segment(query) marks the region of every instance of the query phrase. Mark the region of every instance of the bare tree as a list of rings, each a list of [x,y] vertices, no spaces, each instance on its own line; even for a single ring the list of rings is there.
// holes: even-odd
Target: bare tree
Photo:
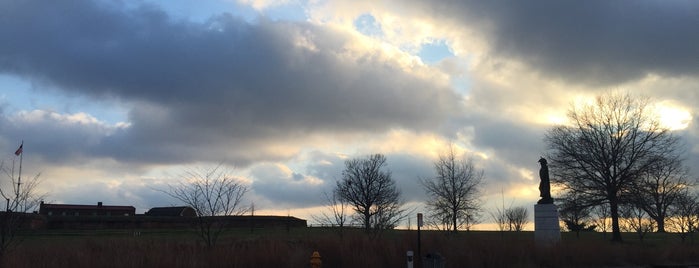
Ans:
[[[686,238],[689,236],[693,244],[694,238],[693,234],[699,229],[699,196],[686,190],[680,193],[671,208],[671,212],[670,223],[674,230],[680,235],[682,242],[685,242]]]
[[[483,179],[483,171],[475,168],[472,160],[458,159],[451,145],[449,151],[445,154],[440,155],[438,160],[434,164],[436,176],[429,179],[421,179],[420,181],[430,199],[426,203],[432,218],[439,219],[442,224],[447,220],[451,231],[457,232],[459,228],[463,226],[469,228],[477,218],[479,213],[481,204],[479,200],[481,192],[481,187]]]
[[[502,198],[501,208],[499,207],[495,207],[495,209],[490,211],[489,213],[491,217],[496,224],[498,229],[501,232],[503,232],[508,228],[507,210],[512,207],[512,203],[510,203],[509,208],[505,208],[505,202],[504,193],[502,189],[501,190],[501,200]]]
[[[432,228],[437,230],[448,231],[452,231],[453,222],[451,218],[447,212],[443,212],[439,213],[430,213],[430,215],[426,221],[426,224]],[[459,229],[468,231],[475,225],[481,222],[480,211],[481,210],[472,213],[467,213],[463,218],[459,219]],[[494,213],[490,212],[488,213],[495,219]]]
[[[185,173],[182,180],[178,184],[169,186],[169,190],[165,191],[168,195],[174,198],[193,208],[197,214],[198,235],[205,242],[207,246],[211,247],[215,245],[218,238],[225,228],[225,222],[216,217],[222,216],[243,215],[248,209],[240,206],[243,197],[248,190],[247,186],[228,174],[226,170],[220,165],[210,169],[202,169],[190,170]]]
[[[508,222],[507,213],[506,215],[507,210],[503,208],[503,209],[496,207],[495,210],[494,210],[489,213],[494,222],[496,223],[498,230],[502,232],[506,230],[508,226]]]
[[[628,192],[653,165],[662,159],[676,159],[681,150],[678,138],[660,124],[649,112],[647,100],[633,98],[627,94],[610,94],[598,96],[594,104],[580,107],[574,106],[568,113],[570,125],[555,126],[546,133],[545,140],[550,150],[550,154],[548,158],[552,160],[553,182],[557,183],[569,191],[575,191],[592,204],[609,203],[612,223],[612,241],[622,242],[619,224],[619,209],[622,193]]]
[[[342,236],[344,227],[349,221],[349,216],[347,212],[348,204],[339,198],[338,194],[334,191],[329,194],[326,192],[323,193],[324,199],[324,205],[327,207],[328,213],[322,212],[318,215],[313,215],[312,218],[321,224],[339,228],[338,229],[338,233]]]
[[[573,192],[569,192],[561,198],[560,212],[561,219],[565,224],[568,231],[575,232],[578,239],[580,231],[589,231],[594,230],[595,226],[594,224],[590,224],[592,211],[592,207],[584,202],[578,195]]]
[[[508,208],[505,212],[506,218],[508,223],[508,227],[509,231],[522,231],[524,227],[529,221],[529,214],[527,208],[521,206],[519,207]]]
[[[6,208],[4,212],[1,212],[0,223],[0,256],[4,255],[7,251],[21,242],[19,235],[19,231],[26,226],[30,215],[29,212],[36,211],[41,201],[47,197],[47,194],[38,192],[38,186],[41,182],[39,173],[29,178],[20,178],[21,174],[15,174],[14,161],[12,166],[6,166],[4,162],[0,162],[0,169],[5,176],[6,180],[2,181],[0,185],[0,194],[6,202]],[[19,149],[18,153],[23,153]]]
[[[365,229],[368,233],[373,228],[379,230],[385,228],[390,228],[394,227],[398,220],[403,217],[401,207],[402,203],[400,199],[400,193],[397,188],[395,182],[391,177],[390,171],[385,170],[386,164],[386,158],[381,154],[375,154],[364,158],[357,158],[346,161],[341,180],[337,181],[335,191],[342,201],[351,205]]]
[[[642,209],[656,222],[657,232],[665,232],[665,220],[668,216],[670,207],[680,195],[690,184],[687,179],[688,175],[687,169],[682,166],[682,162],[678,159],[662,159],[657,162],[652,164],[650,169],[641,175],[641,179],[637,181],[631,189],[627,200]]]
[[[401,220],[405,219],[405,210],[401,208],[402,203],[394,202],[396,203],[391,203],[378,207],[377,212],[374,216],[372,220],[372,224],[375,230],[380,230],[393,229],[397,227]]]
[[[628,232],[633,232],[637,234],[641,242],[647,233],[652,232],[655,228],[655,223],[651,217],[641,208],[633,204],[628,204],[621,207],[620,212],[623,222],[622,229]]]
[[[603,234],[606,238],[606,234],[610,227],[610,212],[608,204],[603,203],[591,208],[594,216],[593,220],[596,227],[599,231],[603,232]]]

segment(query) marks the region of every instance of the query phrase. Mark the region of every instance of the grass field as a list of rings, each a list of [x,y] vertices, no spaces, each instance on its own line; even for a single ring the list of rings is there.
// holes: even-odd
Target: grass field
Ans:
[[[0,265],[4,267],[276,267],[309,267],[309,258],[313,251],[318,251],[322,257],[323,267],[406,267],[406,250],[417,250],[417,231],[398,230],[386,232],[379,237],[372,238],[357,230],[345,230],[341,237],[334,229],[303,228],[289,230],[257,230],[241,229],[229,231],[214,248],[208,248],[198,241],[194,233],[187,231],[161,230],[142,230],[140,236],[134,236],[132,231],[117,230],[105,231],[62,231],[35,233],[25,236],[23,242],[2,258]],[[675,234],[650,234],[640,243],[633,234],[623,234],[626,242],[622,244],[612,244],[600,233],[582,233],[579,239],[572,233],[563,233],[561,244],[550,247],[536,247],[533,232],[508,232],[480,231],[464,232],[454,235],[433,231],[422,231],[422,253],[437,252],[445,258],[445,267],[635,267],[639,266],[699,264],[699,244],[682,243]]]

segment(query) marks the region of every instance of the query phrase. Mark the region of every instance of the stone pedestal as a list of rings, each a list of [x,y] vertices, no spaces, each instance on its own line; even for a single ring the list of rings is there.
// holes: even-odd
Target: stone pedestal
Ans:
[[[535,227],[535,240],[538,245],[554,244],[560,241],[561,238],[558,213],[556,205],[552,204],[535,204],[535,219],[534,223]]]

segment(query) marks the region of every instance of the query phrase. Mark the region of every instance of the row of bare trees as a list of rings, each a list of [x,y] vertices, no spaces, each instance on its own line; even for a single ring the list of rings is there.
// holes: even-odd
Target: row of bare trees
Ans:
[[[628,94],[609,93],[599,96],[594,103],[572,107],[568,114],[570,124],[553,127],[545,135],[554,183],[563,188],[558,202],[561,207],[561,216],[569,230],[578,231],[597,229],[604,231],[611,228],[613,241],[621,241],[622,226],[641,234],[651,230],[666,231],[666,219],[672,222],[673,229],[692,234],[697,228],[697,198],[692,191],[695,182],[690,179],[681,157],[683,151],[679,138],[652,115],[648,99],[633,98]],[[345,168],[333,191],[324,195],[331,212],[317,216],[316,220],[342,227],[351,222],[359,222],[366,231],[394,228],[400,220],[407,216],[401,194],[382,154],[375,154],[360,158],[349,159],[345,163]],[[472,160],[458,157],[452,146],[434,162],[435,176],[419,179],[428,197],[425,203],[428,210],[427,223],[436,228],[453,231],[467,230],[480,221],[482,206],[480,200],[484,176],[483,171],[475,168]],[[234,208],[248,188],[232,181],[223,181],[219,186],[208,180],[210,174],[191,174],[199,179],[170,189],[170,195],[194,207],[200,216],[227,215],[233,212],[207,210],[211,196],[228,196]],[[502,230],[521,230],[528,219],[528,210],[522,206],[500,210],[491,214]],[[211,192],[210,186],[219,191],[226,189],[227,193]]]
[[[394,228],[403,219],[407,216],[400,193],[386,166],[386,157],[381,154],[374,154],[366,157],[347,160],[341,179],[336,182],[336,188],[329,194],[325,192],[325,203],[328,208],[328,212],[324,212],[314,217],[315,220],[328,225],[343,227],[349,222],[359,222],[366,231],[377,231]],[[483,171],[475,168],[472,160],[459,158],[451,146],[449,151],[441,156],[434,164],[435,173],[434,177],[419,179],[429,198],[426,203],[428,212],[425,223],[434,228],[454,231],[468,229],[479,221],[481,209],[480,195],[483,178]],[[355,213],[348,217],[349,210]]]
[[[648,100],[634,98],[627,94],[607,94],[598,97],[595,103],[573,107],[568,114],[571,124],[556,126],[548,131],[545,138],[549,151],[553,176],[552,182],[564,188],[560,200],[561,216],[569,230],[579,231],[597,228],[604,230],[611,227],[613,241],[621,241],[622,225],[642,234],[651,230],[665,231],[667,219],[672,223],[673,229],[685,233],[693,233],[697,228],[697,196],[692,191],[694,183],[682,161],[682,147],[680,139],[651,115]],[[366,157],[347,160],[340,180],[336,182],[335,189],[325,197],[332,213],[320,215],[321,219],[342,226],[349,222],[360,222],[366,231],[392,229],[407,215],[401,194],[382,154],[374,154]],[[476,168],[472,160],[459,157],[452,146],[448,151],[440,156],[434,163],[435,176],[419,179],[428,197],[425,203],[428,210],[427,223],[436,228],[453,231],[468,230],[479,221],[482,211],[481,199],[484,172]],[[241,206],[242,198],[248,190],[247,186],[217,167],[211,170],[190,171],[182,183],[170,186],[166,193],[195,209],[198,215],[201,238],[210,246],[214,245],[223,227],[213,216],[239,215],[247,209]],[[503,230],[521,230],[528,220],[528,210],[522,207],[504,209],[492,214]],[[24,209],[23,203],[12,203],[12,209]],[[592,221],[594,212],[599,215],[597,222]],[[355,211],[348,218],[347,210]]]
[[[366,157],[347,160],[341,179],[337,182],[332,194],[325,193],[326,205],[329,209],[329,213],[322,213],[313,218],[321,223],[341,227],[350,222],[359,222],[366,231],[389,229],[396,227],[399,222],[407,216],[400,194],[390,172],[386,168],[386,157],[381,154],[373,154]],[[480,220],[481,205],[480,199],[483,179],[483,171],[475,168],[472,160],[458,157],[452,146],[447,153],[441,155],[434,163],[435,176],[419,179],[428,197],[426,204],[428,212],[425,223],[433,228],[447,230],[454,232],[465,229],[469,229]],[[354,213],[354,217],[348,217],[346,208],[350,208]]]
[[[564,188],[564,193],[561,202],[561,215],[569,230],[578,231],[593,228],[589,220],[591,212],[597,211],[604,220],[594,227],[607,227],[606,218],[611,220],[612,241],[622,242],[621,231],[625,229],[642,235],[651,231],[666,232],[666,220],[672,221],[677,230],[692,232],[696,227],[696,217],[699,212],[689,207],[696,206],[695,179],[690,179],[682,158],[684,150],[678,136],[662,124],[654,114],[648,99],[635,98],[630,95],[612,92],[598,96],[595,103],[573,106],[568,113],[570,124],[557,126],[548,131],[544,139],[549,147],[549,157],[552,161],[553,182]],[[676,227],[677,220],[683,222]]]
[[[648,232],[664,232],[668,231],[678,233],[683,241],[688,237],[693,238],[693,234],[699,227],[699,195],[690,189],[686,189],[677,193],[672,197],[663,197],[672,199],[661,217],[654,216],[641,204],[633,202],[638,196],[620,205],[620,230],[627,232],[636,233],[641,241]],[[594,231],[607,232],[611,225],[611,214],[608,204],[603,204],[595,206],[583,204],[581,200],[566,195],[560,203],[560,214],[567,230],[578,233],[582,231]]]
[[[393,228],[406,215],[401,206],[399,194],[389,172],[383,169],[387,160],[383,155],[378,154],[356,159],[347,160],[342,179],[338,181],[332,194],[325,193],[325,204],[328,208],[328,212],[323,212],[315,216],[315,220],[323,224],[339,227],[345,226],[350,222],[360,222],[366,231],[373,231]],[[472,159],[459,156],[452,145],[433,164],[435,176],[418,179],[428,197],[425,203],[427,212],[424,222],[429,228],[448,231],[455,233],[461,230],[469,230],[474,225],[480,223],[483,210],[481,199],[484,180],[484,172],[476,167]],[[526,207],[509,207],[489,212],[501,231],[522,231],[529,222],[529,212]],[[352,209],[354,217],[347,216]]]
[[[552,173],[552,182],[564,189],[560,194],[561,215],[570,230],[577,231],[611,227],[613,241],[621,241],[622,224],[642,233],[652,229],[663,232],[666,228],[666,220],[689,222],[679,230],[695,230],[696,211],[685,211],[681,208],[696,206],[683,201],[697,200],[692,191],[694,184],[683,164],[681,140],[654,116],[648,99],[634,98],[629,94],[609,93],[598,96],[595,103],[573,106],[568,114],[569,123],[551,128],[545,136]],[[359,222],[366,231],[394,228],[406,215],[400,192],[387,167],[385,155],[377,154],[348,160],[332,194],[325,194],[332,214],[318,217],[341,226],[348,222]],[[455,232],[460,229],[468,229],[479,220],[481,211],[480,198],[484,172],[475,168],[471,160],[458,158],[452,146],[447,153],[440,156],[434,164],[435,176],[419,179],[427,194],[428,224]],[[526,218],[526,209],[514,208],[500,211],[504,218],[510,218],[507,228],[515,230],[520,228],[515,219]],[[603,221],[585,223],[593,212],[604,216]],[[639,217],[649,217],[652,221],[651,229],[647,222]],[[351,217],[347,217],[345,209],[354,211]],[[695,216],[681,218],[686,214]]]

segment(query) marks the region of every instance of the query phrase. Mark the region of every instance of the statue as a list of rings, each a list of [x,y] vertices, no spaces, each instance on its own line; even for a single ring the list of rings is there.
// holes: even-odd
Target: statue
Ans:
[[[550,193],[550,184],[549,173],[547,164],[547,160],[542,157],[538,161],[541,166],[539,173],[540,179],[541,179],[539,187],[540,195],[541,199],[536,204],[553,204],[553,199]]]

